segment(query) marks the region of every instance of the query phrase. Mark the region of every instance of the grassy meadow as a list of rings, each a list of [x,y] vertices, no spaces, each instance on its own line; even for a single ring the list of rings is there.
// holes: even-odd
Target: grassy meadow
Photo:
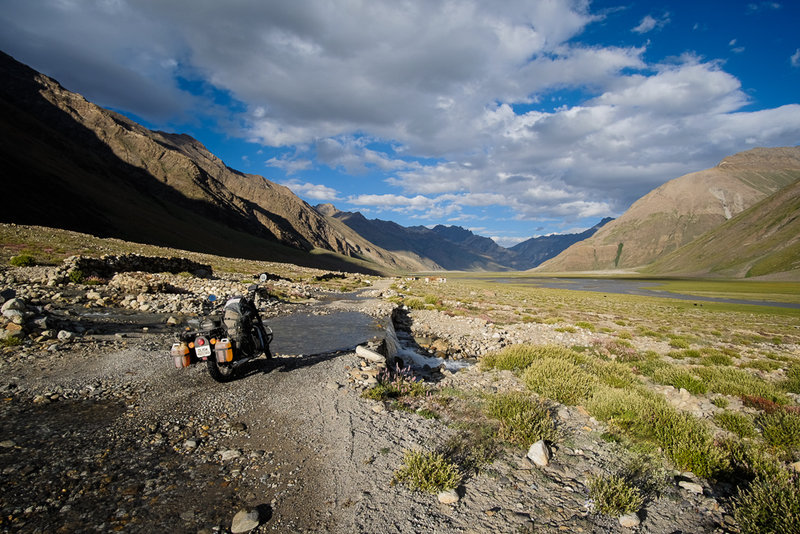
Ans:
[[[480,432],[479,449],[486,452],[486,436],[505,446],[525,447],[537,439],[562,440],[548,406],[558,403],[582,407],[592,416],[608,426],[603,438],[621,443],[634,454],[657,459],[658,467],[689,471],[705,479],[734,511],[739,528],[746,533],[800,531],[800,462],[800,434],[800,309],[552,289],[521,283],[496,283],[471,276],[451,276],[442,284],[403,280],[394,286],[411,309],[436,309],[453,316],[477,317],[501,327],[524,324],[546,325],[558,332],[590,334],[591,341],[564,343],[511,345],[482,357],[478,366],[483,373],[511,370],[524,386],[526,394],[472,399],[489,424]],[[738,281],[664,280],[658,289],[700,296],[797,303],[800,298],[800,283]],[[611,515],[637,511],[649,484],[630,474],[618,473],[589,481],[589,490],[601,512]],[[706,406],[711,410],[685,410],[669,399],[663,386],[671,386]],[[451,399],[468,393],[443,391],[437,395]]]

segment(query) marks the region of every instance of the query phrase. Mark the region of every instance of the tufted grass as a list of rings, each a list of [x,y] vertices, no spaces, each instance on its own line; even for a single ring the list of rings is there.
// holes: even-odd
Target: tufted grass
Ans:
[[[600,513],[608,516],[617,517],[621,515],[638,512],[644,504],[644,499],[639,489],[632,485],[622,477],[617,475],[603,475],[596,477],[590,478],[588,482],[589,492],[589,497],[593,500],[595,508]]]
[[[752,418],[745,414],[727,410],[714,415],[714,420],[720,427],[733,433],[742,438],[756,438],[758,434]]]
[[[500,421],[500,428],[497,434],[499,438],[513,444],[526,447],[539,440],[554,441],[558,440],[558,431],[549,407],[541,401],[532,398],[527,394],[519,392],[512,392],[491,397],[487,404],[487,415]]]
[[[553,358],[544,358],[532,362],[522,375],[522,380],[529,389],[543,396],[564,404],[573,405],[583,401],[589,397],[599,381],[597,377],[571,361]]]
[[[404,455],[403,465],[394,474],[394,480],[403,484],[413,490],[430,493],[437,493],[445,490],[454,489],[461,483],[462,477],[457,465],[447,460],[441,453],[416,450],[407,450]]]
[[[486,370],[493,369],[517,371],[521,371],[527,368],[535,361],[545,358],[556,358],[576,362],[581,359],[580,355],[568,348],[556,345],[536,345],[521,344],[509,346],[498,352],[490,353],[482,357],[480,361],[481,369]]]
[[[693,394],[703,394],[707,392],[708,388],[705,382],[693,374],[690,368],[669,366],[660,368],[655,370],[652,376],[653,380],[658,383],[672,386],[676,388],[683,388]]]

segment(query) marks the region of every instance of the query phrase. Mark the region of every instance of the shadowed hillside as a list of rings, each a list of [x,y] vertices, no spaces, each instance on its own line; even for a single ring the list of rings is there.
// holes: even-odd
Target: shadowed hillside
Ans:
[[[151,131],[118,114],[97,106],[0,52],[0,69],[4,81],[0,88],[0,128],[4,141],[0,147],[5,169],[5,198],[18,200],[3,207],[0,217],[4,221],[71,229],[97,235],[239,257],[284,261],[352,270],[375,270],[416,268],[417,264],[408,264],[343,227],[335,227],[286,188],[256,175],[243,174],[228,167],[191,136]]]

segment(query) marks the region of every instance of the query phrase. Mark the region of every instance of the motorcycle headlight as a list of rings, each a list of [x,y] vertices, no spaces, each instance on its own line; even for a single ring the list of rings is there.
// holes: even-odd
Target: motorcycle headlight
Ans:
[[[207,319],[201,322],[201,329],[205,331],[209,331],[215,328],[216,324],[213,320]]]

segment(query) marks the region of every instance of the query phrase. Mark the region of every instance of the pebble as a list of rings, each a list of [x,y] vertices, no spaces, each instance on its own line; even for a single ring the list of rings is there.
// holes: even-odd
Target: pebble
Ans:
[[[234,449],[226,450],[220,453],[221,459],[223,461],[227,461],[235,459],[240,458],[242,455],[241,451]]]
[[[258,527],[259,525],[259,515],[257,510],[241,510],[236,513],[232,520],[231,533],[234,534],[238,534],[248,532]]]
[[[439,502],[443,504],[454,504],[458,502],[460,498],[456,490],[451,488],[450,490],[446,490],[439,493],[437,497]]]
[[[626,528],[634,528],[640,526],[641,520],[635,512],[630,514],[626,514],[619,517],[619,521],[620,525]]]

